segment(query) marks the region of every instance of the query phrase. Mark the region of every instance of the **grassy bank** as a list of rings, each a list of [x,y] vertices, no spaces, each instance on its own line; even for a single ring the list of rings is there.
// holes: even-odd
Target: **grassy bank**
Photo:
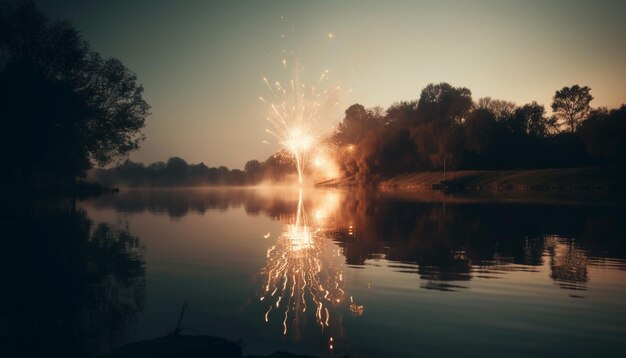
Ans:
[[[451,186],[460,190],[513,191],[624,191],[626,187],[626,168],[612,167],[608,168],[576,168],[529,170],[449,171],[445,174],[445,181]],[[433,185],[444,181],[444,172],[418,172],[399,176],[380,182],[379,187],[385,189],[396,188],[400,189],[431,190]],[[320,186],[350,186],[359,184],[352,178],[342,178],[319,183]]]

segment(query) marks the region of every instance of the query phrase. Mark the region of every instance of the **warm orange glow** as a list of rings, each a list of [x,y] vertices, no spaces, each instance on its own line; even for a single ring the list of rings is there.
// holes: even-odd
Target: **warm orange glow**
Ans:
[[[340,174],[339,167],[337,163],[333,157],[333,153],[328,150],[324,148],[320,148],[322,149],[318,149],[317,153],[313,161],[314,172],[314,176],[319,179],[329,179],[338,177]]]
[[[323,331],[331,326],[331,312],[344,302],[345,295],[343,269],[334,261],[342,255],[329,236],[325,235],[326,221],[338,208],[339,201],[336,193],[327,193],[315,207],[313,216],[314,220],[310,225],[304,208],[301,189],[300,189],[297,209],[292,221],[285,225],[277,243],[267,251],[268,263],[262,271],[265,281],[260,301],[270,300],[270,302],[264,316],[264,321],[269,322],[272,310],[279,310],[283,325],[283,334],[286,335],[290,326],[289,321],[297,329],[310,306],[314,311],[315,319]],[[363,308],[356,308],[351,296],[348,311],[361,315]],[[333,349],[333,337],[329,348]]]
[[[287,136],[284,140],[284,144],[286,148],[295,153],[302,153],[306,152],[310,150],[313,143],[313,137],[305,130],[301,128],[296,127],[288,130]]]

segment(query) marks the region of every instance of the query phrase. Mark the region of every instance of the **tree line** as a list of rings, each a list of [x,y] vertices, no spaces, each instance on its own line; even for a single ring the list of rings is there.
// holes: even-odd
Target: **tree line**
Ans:
[[[344,176],[351,177],[362,183],[372,183],[407,172],[449,169],[524,169],[599,166],[624,166],[626,162],[626,106],[613,109],[591,107],[592,96],[589,87],[576,85],[555,91],[551,107],[553,115],[548,116],[544,106],[535,102],[519,105],[513,102],[485,97],[474,101],[468,88],[439,83],[426,85],[417,100],[397,102],[386,109],[355,104],[348,107],[336,131],[326,139],[324,144],[331,148]],[[51,21],[29,0],[15,4],[0,2],[0,158],[3,168],[0,184],[3,188],[48,188],[71,187],[90,169],[118,163],[139,147],[144,137],[142,132],[150,107],[143,98],[143,89],[136,76],[117,59],[103,57],[91,48],[72,25],[65,21]],[[245,164],[244,170],[208,167],[202,163],[190,165],[179,157],[146,165],[128,160],[111,169],[97,169],[93,177],[106,183],[119,183],[133,186],[148,185],[164,186],[183,185],[243,185],[282,180],[295,172],[294,164],[286,152],[279,152],[262,161],[252,160]]]
[[[445,164],[447,169],[471,170],[555,168],[597,166],[624,166],[626,162],[626,105],[613,109],[591,107],[592,96],[589,87],[576,85],[555,91],[551,107],[554,115],[548,116],[544,106],[535,102],[519,105],[512,102],[485,97],[474,101],[468,88],[439,83],[427,85],[422,91],[418,100],[397,102],[385,110],[379,107],[367,108],[359,104],[352,105],[345,111],[345,115],[337,130],[328,140],[334,147],[344,176],[353,176],[360,182],[372,182],[408,172],[442,170]]]
[[[88,179],[95,181],[110,187],[118,185],[133,187],[161,187],[214,185],[233,186],[253,185],[265,181],[275,182],[280,181],[294,173],[295,167],[291,160],[285,155],[276,154],[264,161],[252,160],[247,162],[243,170],[237,169],[230,169],[224,166],[214,167],[209,167],[203,163],[189,164],[184,159],[177,157],[171,157],[166,162],[158,161],[148,165],[132,161],[128,159],[119,165],[112,168],[100,168],[90,171]]]
[[[553,115],[547,116],[545,107],[535,102],[519,105],[512,102],[484,97],[474,101],[469,89],[442,83],[426,85],[418,100],[397,102],[385,110],[380,107],[366,108],[358,103],[349,106],[335,132],[324,140],[325,145],[331,147],[344,177],[354,177],[359,184],[374,184],[381,180],[406,173],[420,171],[459,170],[533,169],[599,166],[624,166],[626,162],[626,105],[616,109],[593,108],[589,105],[593,98],[589,87],[574,85],[555,92],[552,105]],[[186,163],[183,159],[175,157],[148,165],[127,160],[115,168],[94,170],[94,179],[106,185],[151,186],[250,185],[266,182],[278,182],[295,173],[295,166],[288,153],[278,152],[264,161],[249,160],[243,170]]]

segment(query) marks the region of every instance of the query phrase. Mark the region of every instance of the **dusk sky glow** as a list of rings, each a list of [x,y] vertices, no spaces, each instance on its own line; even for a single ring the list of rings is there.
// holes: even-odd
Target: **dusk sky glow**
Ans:
[[[165,350],[172,358],[193,355],[211,357],[454,357],[491,355],[501,357],[626,357],[626,77],[626,0],[0,0],[0,222],[1,302],[11,310],[0,310],[0,350],[6,357],[146,357]]]
[[[279,147],[265,144],[267,124],[260,112],[257,99],[268,93],[262,77],[278,80],[287,79],[282,60],[297,64],[304,82],[315,83],[323,71],[328,70],[330,82],[353,90],[341,98],[336,112],[324,123],[329,129],[339,121],[343,110],[353,103],[386,107],[398,100],[416,100],[423,87],[430,83],[446,82],[471,89],[474,100],[486,95],[523,104],[535,100],[548,109],[555,90],[574,84],[586,85],[592,88],[592,106],[618,107],[626,97],[626,20],[626,3],[622,1],[444,1],[423,3],[418,1],[269,2],[265,1],[115,1],[87,2],[78,0],[58,1],[37,0],[37,4],[53,19],[69,19],[93,48],[104,56],[118,58],[137,75],[145,90],[145,98],[152,108],[145,130],[146,140],[139,151],[130,155],[133,160],[148,163],[178,155],[191,163],[203,162],[210,166],[226,165],[231,168],[240,168],[250,159],[265,159]]]

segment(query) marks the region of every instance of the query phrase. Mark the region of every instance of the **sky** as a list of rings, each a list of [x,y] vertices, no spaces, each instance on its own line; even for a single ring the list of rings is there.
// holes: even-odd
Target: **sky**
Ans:
[[[535,100],[549,109],[552,97],[557,89],[575,84],[590,86],[593,97],[592,106],[617,107],[626,101],[626,1],[507,1],[159,1],[133,1],[35,0],[40,8],[53,19],[70,20],[95,50],[104,56],[118,58],[135,73],[145,90],[144,97],[152,108],[144,130],[146,137],[140,150],[131,154],[131,160],[149,163],[179,156],[192,163],[240,168],[250,159],[263,160],[280,148],[265,130],[269,126],[262,114],[265,109],[258,99],[270,91],[263,81],[263,77],[284,82],[293,76],[281,63],[285,58],[291,68],[297,68],[302,83],[315,84],[323,71],[328,71],[328,83],[345,88],[334,110],[326,113],[319,130],[329,132],[341,119],[343,110],[353,103],[386,107],[397,101],[418,99],[421,89],[430,83],[446,82],[471,89],[474,100],[486,96],[523,104]]]

